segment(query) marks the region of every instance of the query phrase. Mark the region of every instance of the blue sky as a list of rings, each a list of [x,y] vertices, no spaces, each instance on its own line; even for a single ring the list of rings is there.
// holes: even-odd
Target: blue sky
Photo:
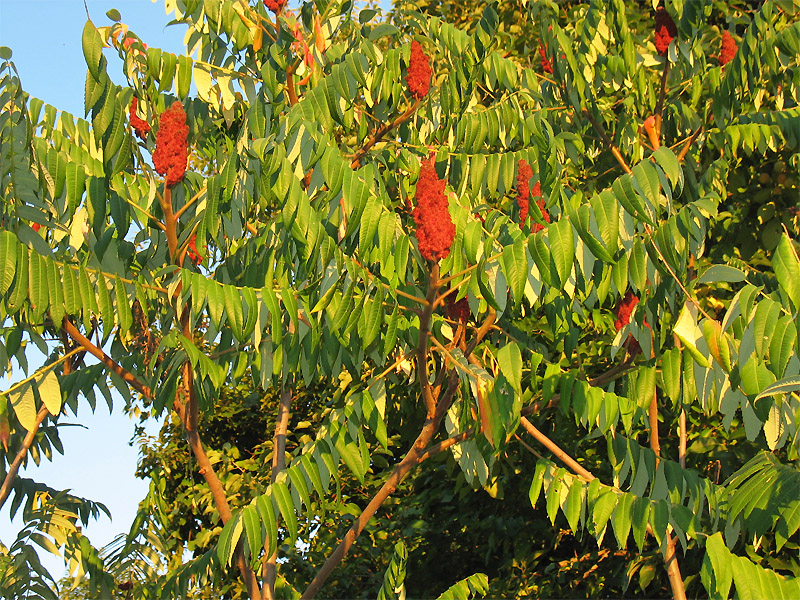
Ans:
[[[111,415],[102,399],[98,402],[96,412],[92,413],[87,401],[81,401],[77,418],[70,414],[62,422],[80,423],[87,428],[67,427],[60,432],[66,455],[55,455],[52,463],[44,460],[39,468],[31,462],[21,476],[36,479],[58,489],[71,489],[74,494],[102,502],[112,511],[113,522],[104,517],[84,530],[97,547],[107,544],[117,533],[125,532],[132,521],[139,501],[147,493],[148,483],[134,478],[138,452],[136,445],[129,444],[134,431],[134,422],[122,412],[123,401],[117,395]],[[83,95],[86,67],[81,48],[81,34],[87,18],[83,0],[0,0],[0,45],[10,47],[24,90],[61,110],[83,117]],[[181,54],[184,27],[165,27],[168,20],[162,0],[152,4],[149,0],[86,0],[90,15],[96,26],[111,24],[105,13],[112,8],[119,10],[123,19],[148,45]],[[12,523],[9,519],[9,500],[0,515],[0,541],[9,546],[22,524],[19,514]],[[106,50],[110,74],[115,81],[123,83],[121,64],[113,50]],[[58,579],[63,570],[63,562],[41,550],[40,555],[51,573]],[[6,389],[24,374],[15,371],[13,379],[0,378],[0,389]],[[157,434],[159,424],[154,423],[150,431]]]

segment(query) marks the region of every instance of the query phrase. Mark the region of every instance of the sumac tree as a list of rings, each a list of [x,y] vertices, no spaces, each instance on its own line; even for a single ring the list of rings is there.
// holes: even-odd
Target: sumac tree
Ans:
[[[683,598],[688,580],[711,596],[798,597],[797,536],[800,268],[796,206],[773,207],[759,253],[744,255],[726,243],[718,225],[724,212],[737,228],[753,227],[727,211],[737,172],[750,172],[760,160],[781,161],[796,193],[800,38],[797,3],[768,0],[757,7],[673,0],[658,8],[615,1],[486,3],[476,14],[460,3],[415,3],[397,2],[388,19],[338,0],[306,2],[296,11],[277,1],[182,0],[165,3],[174,20],[187,26],[187,54],[177,56],[146,45],[111,12],[110,26],[87,22],[81,37],[86,64],[85,118],[76,118],[25,94],[7,48],[2,50],[0,138],[0,316],[3,366],[24,368],[34,346],[48,356],[45,366],[3,394],[0,409],[4,477],[0,500],[24,509],[25,527],[0,557],[0,586],[7,595],[55,597],[53,582],[39,564],[31,543],[64,555],[95,589],[143,597],[188,596],[208,589],[232,597],[315,596],[405,479],[433,457],[443,457],[475,489],[529,484],[528,498],[556,527],[590,535],[600,548],[658,549],[672,596]],[[99,554],[77,527],[103,507],[16,475],[21,462],[58,448],[58,416],[111,387],[150,418],[174,420],[192,455],[192,472],[171,488],[198,508],[183,540],[169,529],[166,477],[152,468],[152,487],[128,536]],[[270,391],[272,440],[241,460],[212,430],[220,413],[247,419],[228,396],[246,378],[248,389]],[[410,555],[401,535],[384,567],[379,597],[401,596]],[[443,597],[468,597],[488,590],[487,575],[477,572],[446,583]],[[715,436],[730,460],[715,473],[689,449]],[[124,60],[125,86],[111,82],[105,54],[114,52]],[[509,458],[529,449],[541,458],[523,470]],[[681,570],[687,551],[700,557]]]

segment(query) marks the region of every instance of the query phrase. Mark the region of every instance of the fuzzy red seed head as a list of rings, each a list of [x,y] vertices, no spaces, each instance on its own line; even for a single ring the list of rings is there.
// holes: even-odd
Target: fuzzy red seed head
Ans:
[[[422,161],[419,178],[416,189],[416,196],[417,206],[412,213],[417,227],[416,232],[420,252],[425,259],[437,261],[448,256],[455,236],[455,228],[448,210],[448,203],[445,191],[446,181],[438,179],[435,169],[433,157]]]
[[[541,195],[541,187],[539,181],[531,188],[531,197],[536,199],[536,203],[542,214],[543,220],[547,223],[551,223],[551,217],[546,209],[544,200]],[[531,232],[535,233],[544,229],[542,224],[534,222],[531,227]]]
[[[129,114],[129,118],[130,124],[136,134],[140,139],[144,140],[149,132],[151,128],[149,123],[137,116],[138,99],[134,96],[131,102]]]
[[[658,54],[664,56],[667,54],[668,47],[677,34],[677,28],[673,20],[664,7],[659,7],[656,12],[655,19],[655,44]]]
[[[621,299],[616,308],[616,314],[615,327],[617,331],[629,324],[631,316],[635,308],[639,301],[639,298],[633,294],[632,290],[628,290],[623,298]]]
[[[529,208],[530,189],[529,182],[533,175],[532,170],[528,162],[523,159],[518,161],[517,186],[517,203],[519,208],[520,220],[520,228],[523,227],[528,216]]]
[[[153,163],[156,170],[159,174],[166,176],[166,185],[171,188],[183,179],[187,165],[188,155],[187,139],[189,130],[186,124],[186,116],[181,103],[176,101],[172,106],[160,115],[159,128],[156,135],[156,146],[153,156]]]
[[[542,71],[549,74],[553,74],[552,64],[546,55],[546,49],[544,45],[540,44],[539,48],[540,62]]]
[[[416,99],[422,99],[428,94],[431,76],[431,70],[429,57],[424,52],[420,44],[416,41],[412,41],[410,61],[406,78],[407,84],[412,96]]]
[[[735,41],[729,32],[727,30],[722,33],[721,47],[719,57],[720,65],[724,65],[731,61],[734,58],[737,51],[737,46]]]
[[[264,3],[267,8],[277,15],[281,12],[285,5],[288,0],[264,0]]]
[[[463,323],[469,320],[471,314],[467,298],[465,297],[457,301],[455,299],[458,294],[454,292],[446,296],[445,301],[445,313],[448,318],[459,323]]]
[[[190,240],[187,250],[187,253],[191,261],[195,264],[199,264],[203,261],[203,257],[199,253],[196,244],[197,236],[195,233]]]

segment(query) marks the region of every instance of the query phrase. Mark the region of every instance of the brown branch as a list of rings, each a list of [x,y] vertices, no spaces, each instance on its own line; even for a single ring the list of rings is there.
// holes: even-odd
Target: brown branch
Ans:
[[[274,437],[271,481],[274,485],[278,475],[285,467],[285,451],[292,396],[292,388],[284,387],[281,391],[280,402],[278,408]],[[269,555],[263,567],[262,582],[263,593],[266,600],[275,600],[275,585],[277,573],[277,547]]]
[[[199,199],[204,191],[206,191],[206,185],[203,185],[199,191],[191,198],[185,202],[183,206],[176,212],[174,216],[177,221],[190,206]]]
[[[19,449],[8,471],[0,488],[0,508],[3,506],[9,495],[12,488],[20,467],[26,456],[33,442],[38,431],[39,427],[46,417],[50,414],[46,406],[42,405],[38,412],[32,429],[27,432]]]
[[[626,173],[630,174],[632,171],[619,150],[608,135],[602,126],[593,116],[590,111],[584,109],[583,113],[588,119],[603,141],[610,150],[617,161]]]
[[[376,130],[359,150],[355,153],[351,162],[351,169],[355,169],[359,167],[361,158],[388,133],[399,126],[413,115],[420,106],[422,99],[417,99],[416,102],[403,113],[390,122],[384,124]]]
[[[674,600],[686,600],[686,593],[677,558],[676,548],[677,542],[677,538],[667,531],[666,537],[667,541],[667,547],[665,557],[665,565],[667,570],[668,578],[673,595]]]
[[[164,195],[159,197],[162,210],[164,214],[164,230],[166,234],[168,245],[170,261],[174,263],[177,255],[178,242],[177,239],[177,219],[173,213],[171,197],[171,189],[165,185]]]
[[[326,560],[324,564],[302,595],[302,600],[309,600],[315,597],[335,567],[345,556],[355,540],[378,509],[414,467],[418,465],[422,456],[427,453],[423,451],[438,428],[441,418],[437,417],[426,421],[412,447],[403,459],[395,467],[381,488],[358,517],[336,549]],[[447,388],[439,401],[440,406],[449,404],[458,387],[459,380],[456,373],[451,372]]]
[[[683,162],[683,161],[691,146],[704,128],[702,124],[685,142],[677,157],[678,162]]]
[[[670,66],[669,60],[665,60],[665,64],[661,79],[661,86],[654,116],[655,120],[655,129],[659,140],[661,140],[661,135],[662,115],[666,93],[666,84]]]
[[[426,406],[428,419],[432,419],[436,411],[436,403],[430,385],[428,373],[428,361],[429,345],[428,334],[438,288],[439,265],[437,261],[430,269],[426,299],[427,304],[421,312],[419,322],[419,338],[416,350],[417,368],[417,374],[420,383],[423,400]]]
[[[87,338],[73,325],[69,319],[65,317],[62,323],[63,330],[77,343],[138,392],[149,399],[153,399],[153,395],[149,387],[107,355],[104,351],[94,344]]]
[[[565,451],[543,433],[536,428],[526,417],[521,416],[520,422],[523,426],[532,436],[549,450],[552,454],[558,458],[574,472],[584,479],[591,481],[596,478],[593,474],[583,467]]]

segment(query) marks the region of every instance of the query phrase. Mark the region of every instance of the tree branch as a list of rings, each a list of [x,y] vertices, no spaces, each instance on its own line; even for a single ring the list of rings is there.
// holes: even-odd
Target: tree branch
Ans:
[[[39,410],[36,417],[33,428],[27,432],[19,449],[4,479],[2,486],[0,486],[0,508],[3,506],[9,495],[12,488],[20,467],[27,454],[34,440],[40,426],[46,417],[50,414],[46,406],[42,405]]]
[[[659,141],[661,140],[661,134],[662,116],[666,92],[666,84],[670,66],[669,60],[665,60],[665,64],[662,73],[661,82],[661,86],[655,112],[655,128]]]
[[[608,135],[602,126],[593,116],[590,111],[584,109],[583,113],[589,120],[592,125],[603,141],[610,150],[617,161],[626,173],[630,174],[632,171],[619,150]]]
[[[388,133],[410,118],[419,107],[423,99],[417,99],[415,103],[404,112],[392,121],[383,125],[376,130],[359,150],[355,153],[351,162],[351,168],[355,169],[359,167],[361,158],[377,143]]]
[[[416,351],[417,365],[417,374],[420,383],[422,396],[426,406],[428,419],[432,419],[436,411],[436,403],[430,385],[427,366],[429,347],[428,335],[432,314],[436,303],[434,303],[439,285],[438,281],[439,271],[438,261],[432,267],[429,274],[426,304],[421,312],[419,322],[419,337]]]
[[[288,387],[282,387],[274,435],[271,481],[274,484],[278,475],[285,467],[285,450],[292,397],[292,389]],[[268,557],[263,567],[262,580],[262,588],[265,600],[275,600],[275,585],[277,573],[277,548],[275,548]]]
[[[345,556],[355,540],[378,509],[414,467],[419,464],[421,456],[425,454],[423,450],[427,445],[438,427],[441,419],[437,414],[436,418],[426,420],[417,438],[408,453],[395,467],[381,488],[362,512],[348,531],[339,545],[329,557],[302,595],[302,600],[309,600],[314,598],[333,570]],[[447,389],[439,400],[439,405],[448,404],[458,388],[458,376],[455,372],[451,372]]]
[[[565,451],[543,433],[536,428],[526,417],[521,416],[520,422],[523,426],[532,436],[549,450],[552,454],[558,458],[574,472],[581,477],[589,481],[595,479],[594,475],[582,466]]]

